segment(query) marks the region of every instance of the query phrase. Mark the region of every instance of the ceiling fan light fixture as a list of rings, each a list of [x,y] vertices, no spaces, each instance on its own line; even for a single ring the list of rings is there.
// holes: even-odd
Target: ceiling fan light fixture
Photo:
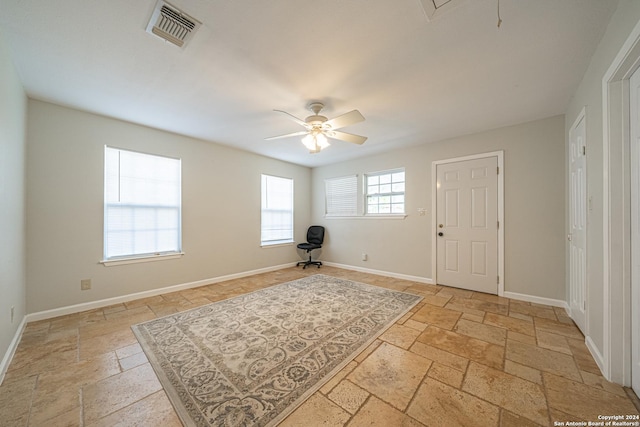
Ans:
[[[314,137],[310,134],[308,134],[303,137],[301,141],[305,147],[309,149],[310,151],[315,149],[315,142]]]
[[[326,148],[330,145],[327,138],[326,137],[323,133],[318,133],[320,134],[316,135],[316,142],[318,146],[322,149]]]
[[[330,145],[326,137],[320,132],[312,132],[303,137],[302,140],[303,145],[308,149],[310,153],[319,153],[322,149],[326,148]]]
[[[310,153],[317,153],[330,146],[328,138],[332,138],[359,145],[363,144],[367,138],[365,137],[336,130],[366,120],[359,111],[354,110],[329,120],[327,117],[319,115],[320,111],[325,107],[321,102],[313,102],[307,106],[314,114],[302,120],[283,110],[273,110],[284,114],[296,123],[304,127],[304,131],[290,133],[283,135],[265,138],[267,140],[272,140],[297,136],[304,135],[301,141]]]

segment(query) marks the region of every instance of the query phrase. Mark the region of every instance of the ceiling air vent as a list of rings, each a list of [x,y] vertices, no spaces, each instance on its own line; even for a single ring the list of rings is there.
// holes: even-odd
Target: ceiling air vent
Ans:
[[[160,0],[157,4],[146,29],[146,31],[155,35],[179,47],[184,48],[187,43],[201,24],[201,23],[175,7],[166,2]]]
[[[420,0],[426,17],[428,21],[432,21],[448,11],[453,9],[461,4],[466,0]]]

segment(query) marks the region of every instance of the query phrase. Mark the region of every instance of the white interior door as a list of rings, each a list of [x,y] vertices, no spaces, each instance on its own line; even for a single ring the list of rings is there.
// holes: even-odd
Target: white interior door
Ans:
[[[569,303],[572,318],[585,335],[587,335],[586,326],[586,237],[587,218],[586,167],[586,130],[584,109],[570,130],[569,139],[569,159],[570,179],[569,192],[570,216],[569,253],[569,271],[570,299]]]
[[[439,284],[494,294],[498,293],[498,157],[481,158],[436,165],[436,280]]]
[[[630,117],[631,183],[631,264],[632,271],[631,286],[631,336],[632,364],[631,368],[632,380],[632,387],[636,394],[640,396],[640,104],[640,71],[635,71],[630,80]]]

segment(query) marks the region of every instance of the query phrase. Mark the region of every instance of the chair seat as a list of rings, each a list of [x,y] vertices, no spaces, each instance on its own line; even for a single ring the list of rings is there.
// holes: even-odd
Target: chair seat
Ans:
[[[302,249],[308,251],[315,249],[317,249],[323,247],[319,244],[307,243],[301,243],[297,245],[297,248]]]

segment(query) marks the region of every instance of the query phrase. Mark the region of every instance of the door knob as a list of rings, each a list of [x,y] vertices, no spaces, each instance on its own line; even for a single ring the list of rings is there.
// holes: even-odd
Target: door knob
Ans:
[[[438,236],[442,237],[443,236],[443,232],[439,232],[438,235]]]

